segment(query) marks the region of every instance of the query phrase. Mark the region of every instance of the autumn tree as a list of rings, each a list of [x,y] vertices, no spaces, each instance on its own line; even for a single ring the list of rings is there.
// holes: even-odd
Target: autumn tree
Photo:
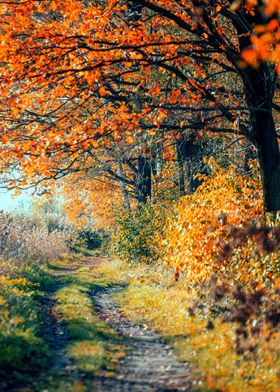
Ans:
[[[247,137],[257,149],[263,182],[264,202],[267,210],[278,210],[280,206],[280,167],[279,148],[273,115],[273,106],[279,111],[279,106],[273,104],[273,97],[279,84],[276,71],[279,67],[279,23],[277,17],[279,13],[279,3],[272,1],[267,3],[257,2],[207,2],[199,0],[191,2],[165,2],[164,6],[161,1],[132,0],[133,4],[149,10],[155,15],[160,15],[166,20],[172,21],[180,30],[188,35],[187,47],[193,47],[192,53],[185,53],[186,58],[193,60],[194,65],[198,65],[197,73],[201,76],[198,81],[192,76],[191,86],[196,83],[195,89],[201,93],[201,98],[206,98],[209,103],[224,116],[229,123],[241,122],[238,126],[239,132]],[[182,71],[182,61],[180,55],[184,50],[178,42],[176,53],[181,60],[167,65],[172,72],[183,81],[188,80],[188,75],[184,75]],[[217,87],[217,76],[226,72],[226,78],[219,79],[226,82],[226,88],[231,84],[227,82],[228,75],[233,75],[240,90],[234,92],[221,86],[215,92],[210,90]],[[223,91],[231,96],[237,107],[225,107],[221,100]],[[214,72],[207,71],[205,65],[208,67],[216,63]],[[220,107],[216,107],[217,100]],[[272,60],[271,64],[266,60]],[[209,116],[209,107],[207,112]],[[210,125],[212,120],[210,116]]]
[[[279,210],[279,150],[272,110],[280,108],[273,100],[277,84],[276,68],[279,63],[277,48],[279,4],[271,0],[267,3],[242,1],[236,2],[218,0],[210,3],[202,0],[184,1],[107,0],[89,3],[77,0],[66,1],[48,1],[0,2],[1,49],[0,53],[2,110],[1,139],[1,167],[10,185],[36,183],[44,179],[57,179],[86,165],[87,160],[100,146],[110,148],[116,142],[128,143],[145,135],[156,135],[158,142],[169,134],[174,141],[181,140],[181,155],[195,154],[193,140],[210,133],[244,135],[257,149],[263,181],[264,203],[267,210]],[[139,154],[138,161],[146,194],[140,192],[145,199],[149,195],[150,167],[145,155]],[[141,152],[147,148],[141,143]],[[193,147],[187,151],[184,145]]]

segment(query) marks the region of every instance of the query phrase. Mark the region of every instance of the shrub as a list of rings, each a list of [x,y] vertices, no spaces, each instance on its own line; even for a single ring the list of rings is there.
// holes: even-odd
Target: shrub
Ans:
[[[68,241],[68,235],[63,232],[54,231],[52,232],[48,232],[48,229],[44,227],[39,227],[30,231],[25,239],[25,259],[32,261],[49,261],[57,259],[60,256],[68,252],[67,239]]]
[[[31,268],[18,263],[4,262],[0,260],[0,357],[0,380],[6,380],[7,374],[10,370],[28,372],[37,370],[48,363],[50,353],[47,345],[41,337],[41,310],[36,296],[38,296],[38,284],[30,281],[29,276]]]
[[[279,328],[280,318],[279,299],[280,287],[279,282],[280,260],[279,256],[280,232],[275,219],[272,226],[265,225],[260,181],[253,169],[251,175],[241,175],[235,167],[226,168],[217,166],[214,161],[210,161],[214,171],[207,177],[203,177],[204,181],[194,194],[183,197],[177,204],[174,217],[167,218],[162,244],[164,251],[163,259],[168,268],[174,268],[176,281],[180,275],[186,278],[188,289],[188,299],[194,301],[188,308],[189,315],[205,322],[206,337],[213,331],[222,336],[224,352],[231,354],[234,347],[239,362],[248,374],[248,385],[257,387],[253,390],[274,390],[269,387],[264,389],[265,380],[275,386],[277,365],[280,359],[279,348]],[[211,379],[218,385],[221,380],[220,366],[212,371]],[[207,356],[215,358],[217,353],[213,349],[218,344],[212,345],[207,342]],[[199,347],[201,349],[203,333],[198,333]],[[227,327],[231,332],[231,338],[228,340]],[[256,374],[261,370],[263,379]],[[262,387],[258,388],[259,383]]]
[[[76,247],[82,247],[90,250],[94,250],[101,247],[102,241],[101,233],[91,229],[79,229],[72,238],[71,245],[71,249],[72,247],[74,251]]]
[[[276,264],[277,254],[272,254],[268,257],[264,254],[256,253],[254,247],[255,242],[254,238],[247,238],[246,242],[240,238],[239,246],[232,247],[232,236],[235,231],[244,231],[249,226],[258,228],[258,222],[263,219],[263,210],[261,188],[260,182],[256,175],[239,175],[235,167],[223,168],[210,161],[214,168],[211,175],[203,178],[203,183],[194,194],[183,197],[178,203],[175,210],[176,218],[169,218],[164,231],[164,239],[162,243],[165,255],[164,260],[168,267],[172,267],[177,271],[185,271],[189,283],[198,283],[207,280],[214,273],[221,273],[230,279],[241,280],[245,283],[251,279],[276,278],[273,268]]]
[[[132,263],[139,262],[150,262],[157,259],[159,256],[159,249],[157,241],[158,234],[161,232],[164,224],[166,213],[166,206],[162,203],[155,205],[149,202],[137,210],[133,211],[123,211],[117,216],[115,225],[116,229],[112,237],[112,249],[114,254],[121,259]]]

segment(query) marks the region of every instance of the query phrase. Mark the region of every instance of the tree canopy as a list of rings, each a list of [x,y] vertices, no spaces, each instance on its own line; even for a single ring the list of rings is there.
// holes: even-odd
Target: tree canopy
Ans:
[[[0,91],[1,131],[1,170],[5,175],[7,187],[35,185],[46,179],[58,179],[70,173],[84,170],[97,164],[98,151],[115,150],[118,143],[127,146],[120,160],[133,170],[132,161],[139,157],[152,158],[151,144],[177,142],[179,150],[187,155],[187,142],[218,134],[244,137],[256,148],[263,181],[264,201],[267,210],[279,210],[279,163],[279,148],[275,123],[275,111],[280,111],[276,92],[279,85],[279,1],[235,1],[219,0],[210,2],[202,0],[185,1],[137,0],[127,1],[119,0],[89,1],[74,0],[70,1],[0,1],[1,29],[0,57],[1,81]]]

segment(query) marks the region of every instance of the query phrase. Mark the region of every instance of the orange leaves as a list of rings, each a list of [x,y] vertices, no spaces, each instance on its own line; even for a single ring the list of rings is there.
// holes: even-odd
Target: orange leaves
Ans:
[[[11,109],[12,115],[14,119],[18,118],[19,114],[19,110],[16,106],[12,106]]]
[[[154,98],[155,97],[158,96],[160,93],[160,88],[158,87],[158,83],[155,83],[151,89],[150,88],[150,92]]]
[[[177,206],[175,219],[171,218],[167,223],[164,236],[165,240],[165,255],[164,260],[166,264],[172,267],[183,270],[187,273],[189,279],[192,283],[205,280],[213,273],[223,268],[229,268],[229,266],[218,261],[221,250],[220,237],[225,241],[229,234],[228,229],[232,226],[241,227],[251,220],[261,218],[262,210],[261,188],[258,181],[236,174],[234,168],[228,170],[218,167],[215,162],[211,160],[213,171],[211,177],[204,177],[204,181],[194,194],[182,198]],[[244,260],[239,260],[240,265],[252,256],[244,250],[242,256]]]
[[[266,25],[256,26],[255,30],[255,34],[251,38],[252,46],[244,50],[241,55],[245,63],[256,68],[262,62],[268,61],[275,64],[277,72],[280,73],[280,35],[279,22],[277,19],[273,19]]]
[[[179,99],[181,95],[181,90],[179,89],[175,89],[177,90],[172,90],[170,100],[171,103],[174,103],[178,102]]]
[[[267,25],[259,25],[255,27],[255,32],[256,34],[275,31],[279,28],[279,21],[276,19],[272,19],[272,21],[271,19]]]
[[[258,0],[246,0],[246,4],[249,9],[252,8],[256,8],[254,7],[258,6]]]
[[[254,0],[247,1],[246,3],[249,8],[265,16],[268,20],[267,24],[256,25],[252,33],[251,40],[252,46],[245,49],[241,54],[242,60],[245,62],[240,64],[244,66],[248,65],[256,68],[263,62],[270,62],[275,65],[277,73],[280,73],[280,30],[279,26],[280,6],[280,0],[273,0],[265,1],[261,8],[258,1]],[[234,11],[240,7],[242,2],[241,1],[237,1],[232,4],[232,11]]]
[[[262,34],[260,37],[256,36],[252,36],[251,41],[256,52],[257,56],[260,61],[265,61],[269,59],[272,52],[272,46],[274,41],[274,37],[269,33],[265,33],[267,34]],[[280,55],[279,53],[279,57],[280,59]]]
[[[63,207],[70,221],[77,227],[83,227],[88,221],[90,219],[94,220],[94,225],[110,231],[114,226],[115,213],[117,208],[122,204],[122,197],[119,189],[104,176],[97,181],[91,178],[86,178],[83,173],[76,173],[64,179],[62,188],[62,192],[64,203]],[[73,183],[75,183],[75,187],[73,187]]]
[[[245,62],[247,64],[253,67],[253,68],[257,68],[259,63],[258,62],[258,55],[256,50],[252,48],[248,48],[242,52],[242,58]]]
[[[55,11],[57,10],[58,6],[57,7],[57,2],[56,1],[52,1],[50,5],[50,10]]]
[[[278,0],[267,0],[265,1],[264,2],[264,12],[267,17],[268,17],[274,14],[280,14],[280,1]]]
[[[106,88],[103,86],[102,85],[99,89],[99,92],[102,97],[104,97],[107,93]]]
[[[228,60],[225,55],[228,41],[239,51],[233,23],[223,15],[226,2],[218,1],[207,5],[206,9],[222,39],[226,42],[222,45],[203,20],[203,15],[191,1],[182,1],[184,10],[174,1],[153,0],[150,4],[156,4],[170,12],[182,21],[179,25],[175,20],[164,17],[159,13],[143,8],[143,19],[135,23],[130,23],[127,10],[127,2],[115,0],[86,2],[79,0],[53,0],[46,2],[24,2],[13,4],[0,5],[0,14],[5,16],[5,23],[1,24],[2,33],[0,59],[4,71],[1,81],[0,94],[6,98],[4,104],[14,125],[9,128],[10,137],[4,136],[8,156],[16,162],[25,155],[32,154],[32,160],[26,160],[26,174],[35,172],[49,175],[75,160],[81,162],[90,150],[106,144],[126,143],[129,150],[141,137],[149,139],[165,138],[167,133],[197,126],[206,129],[207,123],[214,126],[222,120],[215,111],[215,107],[233,105],[241,108],[242,98],[234,98],[228,91],[232,91],[235,84],[232,73],[221,71],[228,68]],[[254,67],[267,58],[277,63],[277,51],[271,42],[277,32],[277,17],[262,29],[258,26],[252,41],[252,47],[242,54],[243,62]],[[201,29],[196,28],[201,17]],[[214,117],[208,116],[204,111],[213,113]],[[200,118],[195,125],[195,115]],[[172,159],[167,152],[167,159]]]

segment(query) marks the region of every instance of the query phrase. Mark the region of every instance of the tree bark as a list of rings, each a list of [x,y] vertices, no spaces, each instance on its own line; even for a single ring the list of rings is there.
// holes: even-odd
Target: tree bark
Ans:
[[[279,148],[277,139],[277,135],[273,118],[272,112],[260,112],[255,116],[256,118],[254,129],[256,144],[257,149],[262,181],[264,202],[265,211],[272,212],[280,210],[280,161]]]
[[[182,137],[176,141],[177,159],[178,171],[179,193],[181,197],[187,193],[190,194],[196,190],[200,183],[195,177],[196,172],[194,169],[194,164],[198,165],[201,160],[201,146],[195,143],[195,139],[193,135],[187,137],[182,134]]]
[[[124,206],[129,212],[131,209],[130,202],[128,193],[125,182],[121,180],[120,181],[120,187],[122,192],[124,204]],[[125,178],[123,167],[122,163],[120,162],[118,163],[119,169],[119,175],[121,178]]]
[[[178,175],[178,179],[179,197],[186,195],[185,194],[185,180],[184,167],[186,163],[184,140],[183,138],[178,140],[176,140],[176,147],[177,163]]]
[[[136,194],[137,199],[140,204],[145,204],[150,197],[151,199],[152,187],[152,180],[151,165],[148,159],[142,155],[141,154],[138,158],[138,173],[137,177]]]
[[[250,121],[252,125],[252,134],[250,138],[257,148],[258,158],[262,180],[264,204],[264,207],[267,212],[272,212],[280,210],[280,155],[276,129],[273,116],[272,109],[273,98],[275,93],[275,84],[277,80],[275,73],[275,67],[268,63],[262,63],[258,68],[249,67],[238,70],[243,81],[247,104],[250,112]],[[258,0],[259,7],[254,15],[247,14],[245,17],[249,26],[253,29],[255,25],[261,25],[269,22],[269,18],[261,12],[262,2]],[[239,36],[240,53],[251,45],[250,36],[244,33],[242,25],[235,25]]]
[[[251,113],[252,135],[252,140],[257,148],[258,158],[260,169],[263,189],[264,207],[267,212],[272,212],[280,210],[280,155],[276,129],[272,111],[272,105],[274,92],[273,77],[273,73],[269,65],[263,64],[257,69],[248,69],[246,73],[248,83],[245,83],[245,87],[251,86],[245,90],[247,98],[248,107]]]

